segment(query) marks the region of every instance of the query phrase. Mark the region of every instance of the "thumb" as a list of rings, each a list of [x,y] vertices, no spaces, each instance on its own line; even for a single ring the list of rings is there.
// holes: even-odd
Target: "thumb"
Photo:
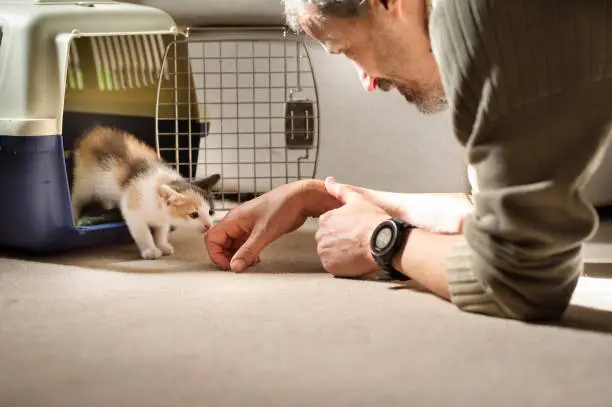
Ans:
[[[362,195],[357,192],[348,186],[344,184],[337,183],[336,179],[333,177],[327,177],[325,181],[325,186],[328,193],[344,204],[346,204],[357,201],[362,199]]]
[[[246,241],[235,253],[230,262],[230,269],[235,272],[243,272],[249,267],[259,262],[261,253],[266,246],[271,243],[272,239],[267,236],[265,232],[255,232],[254,230]]]

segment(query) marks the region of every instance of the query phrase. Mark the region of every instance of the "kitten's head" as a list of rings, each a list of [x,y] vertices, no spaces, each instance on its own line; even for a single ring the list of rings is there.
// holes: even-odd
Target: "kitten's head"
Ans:
[[[160,185],[158,189],[158,194],[164,206],[165,212],[170,218],[170,222],[174,227],[195,229],[202,234],[212,227],[212,218],[215,212],[212,196],[212,187],[218,183],[220,177],[217,173],[207,178],[191,182],[183,181],[173,181],[169,183]]]

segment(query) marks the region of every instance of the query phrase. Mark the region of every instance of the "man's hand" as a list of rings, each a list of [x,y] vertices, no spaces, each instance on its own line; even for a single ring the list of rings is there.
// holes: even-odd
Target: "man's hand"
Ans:
[[[212,228],[206,235],[205,239],[208,252],[211,260],[223,269],[239,272],[245,271],[249,267],[259,262],[260,254],[269,244],[283,235],[291,232],[299,228],[309,216],[318,216],[328,210],[338,207],[340,203],[328,194],[320,181],[299,181],[283,185],[259,197],[249,201],[230,211],[227,216]]]
[[[355,278],[364,277],[375,272],[379,269],[370,253],[370,239],[375,228],[383,221],[390,218],[390,214],[358,192],[345,185],[339,184],[332,178],[328,178],[325,185],[329,194],[341,202],[343,206],[323,214],[319,219],[319,227],[316,237],[318,254],[325,270],[334,276]]]
[[[380,222],[389,218],[389,214],[370,200],[371,195],[348,185],[339,184],[332,177],[326,181],[326,191],[344,205],[321,217],[321,229],[317,236],[320,257],[327,271],[337,276],[350,277],[364,277],[379,270],[369,252],[369,241],[373,231]],[[450,293],[446,275],[447,259],[452,250],[463,238],[462,234],[448,234],[438,233],[418,228],[411,231],[405,245],[393,260],[394,268],[443,298],[450,299]]]

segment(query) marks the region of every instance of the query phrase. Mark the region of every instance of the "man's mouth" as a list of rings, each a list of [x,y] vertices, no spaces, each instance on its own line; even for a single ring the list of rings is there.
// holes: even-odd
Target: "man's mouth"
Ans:
[[[375,90],[389,91],[395,88],[394,84],[390,81],[386,79],[367,77],[363,79],[364,87],[369,93]]]
[[[361,78],[363,86],[366,90],[367,92],[371,92],[377,89],[378,87],[378,80],[377,78],[373,78],[368,75],[364,73],[363,73]]]
[[[369,92],[379,89],[383,91],[389,91],[395,88],[395,86],[392,81],[386,79],[374,77],[370,76],[366,71],[361,68],[358,64],[354,63],[357,70],[364,89]]]
[[[378,78],[374,78],[372,81],[372,85],[371,90],[375,90],[379,88],[380,80]]]
[[[395,85],[389,80],[381,78],[373,78],[366,75],[363,79],[364,88],[369,92],[376,90],[380,90],[386,92],[391,90],[395,88]]]

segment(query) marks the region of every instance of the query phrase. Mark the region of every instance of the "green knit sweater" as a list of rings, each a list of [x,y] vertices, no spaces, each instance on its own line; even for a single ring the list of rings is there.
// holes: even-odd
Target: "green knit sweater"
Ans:
[[[593,206],[582,195],[584,187],[596,169],[605,150],[612,117],[612,0],[436,0],[430,26],[434,54],[439,64],[450,105],[455,136],[466,149],[468,161],[476,177],[474,212],[465,219],[462,243],[456,246],[448,262],[448,275],[453,302],[464,311],[525,320],[557,319],[566,310],[583,268],[582,246],[599,225]]]

